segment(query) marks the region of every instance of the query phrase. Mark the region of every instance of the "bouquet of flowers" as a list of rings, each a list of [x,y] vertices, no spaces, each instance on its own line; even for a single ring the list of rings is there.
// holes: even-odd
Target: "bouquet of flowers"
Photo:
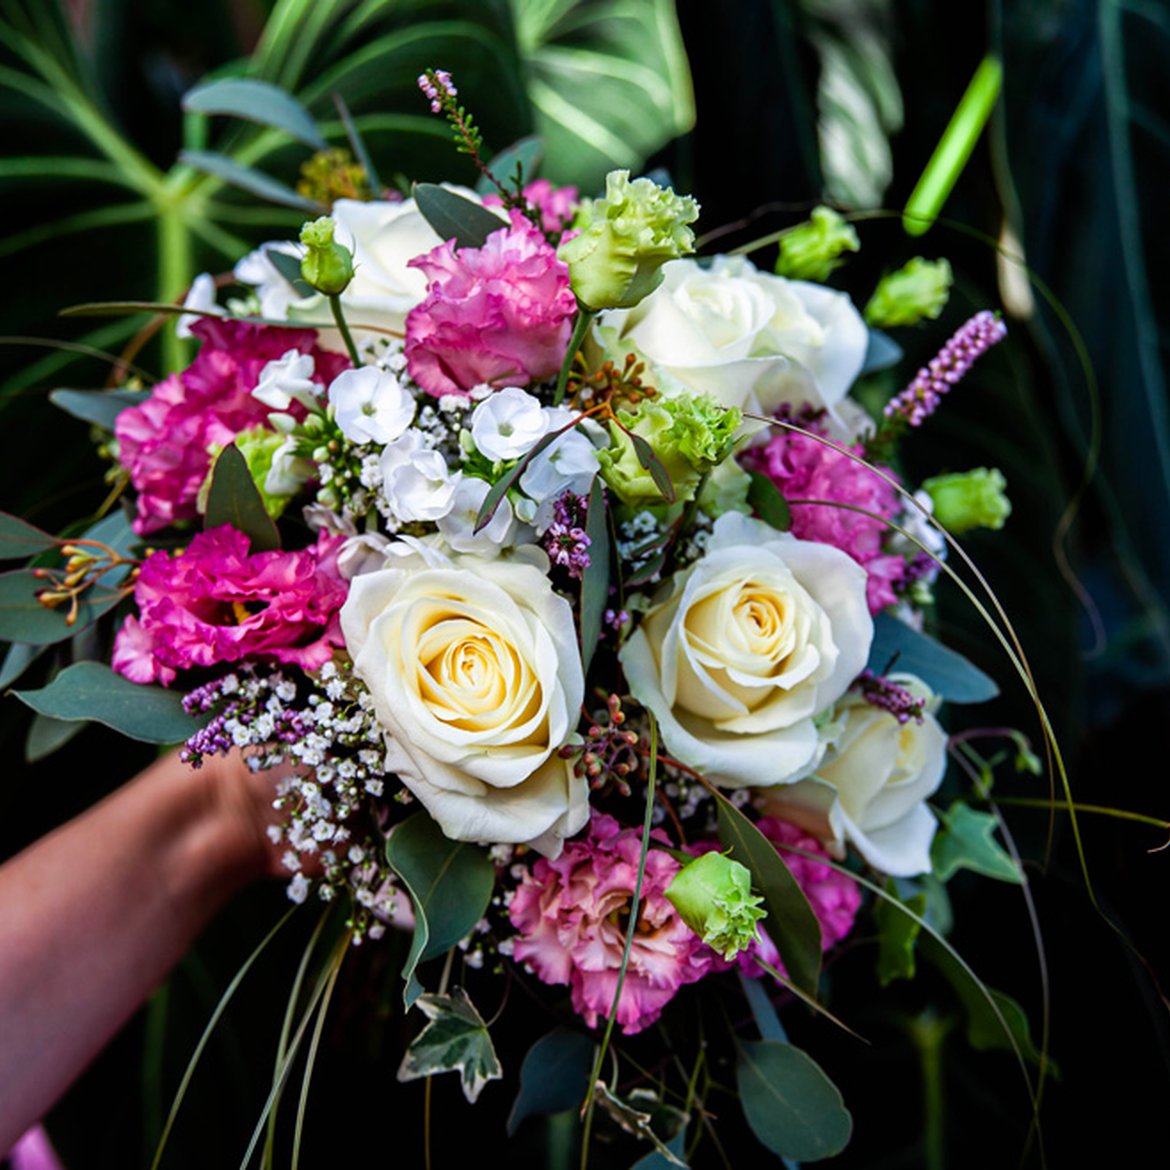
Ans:
[[[102,424],[121,506],[68,542],[4,515],[6,553],[38,558],[5,578],[30,599],[14,652],[27,657],[112,615],[110,664],[80,659],[22,700],[56,718],[98,718],[144,740],[181,743],[188,761],[240,749],[255,770],[282,767],[274,839],[284,851],[290,899],[338,906],[354,946],[409,930],[403,1000],[426,1016],[398,1071],[403,1080],[456,1070],[470,1102],[502,1072],[489,1032],[458,972],[524,980],[559,1023],[527,1053],[511,1123],[581,1105],[585,1120],[636,1135],[664,1164],[685,1165],[710,1128],[701,1053],[681,1052],[686,1006],[711,989],[740,1001],[728,1062],[747,1124],[765,1147],[786,1158],[809,1161],[844,1149],[852,1128],[846,1105],[819,1064],[787,1040],[777,1011],[800,1002],[837,1025],[823,997],[822,965],[864,920],[881,939],[880,982],[912,973],[916,945],[929,951],[1003,1045],[1023,1050],[1017,1021],[952,952],[926,898],[962,866],[1013,882],[1018,868],[993,837],[994,820],[958,795],[932,807],[948,764],[940,704],[988,699],[996,684],[923,629],[951,534],[1002,523],[1009,510],[1000,473],[985,468],[905,486],[897,453],[1005,330],[996,313],[976,313],[900,391],[874,411],[849,397],[864,375],[895,366],[901,351],[880,329],[938,317],[947,300],[948,267],[917,260],[884,279],[863,313],[823,281],[859,243],[853,229],[828,208],[783,235],[775,274],[736,254],[693,258],[696,203],[648,179],[614,171],[595,200],[490,162],[447,74],[434,70],[419,85],[482,170],[490,191],[418,184],[409,197],[338,198],[299,235],[240,257],[233,279],[245,292],[221,304],[211,277],[196,281],[177,326],[200,346],[192,363],[152,387],[58,396],[62,407]]]

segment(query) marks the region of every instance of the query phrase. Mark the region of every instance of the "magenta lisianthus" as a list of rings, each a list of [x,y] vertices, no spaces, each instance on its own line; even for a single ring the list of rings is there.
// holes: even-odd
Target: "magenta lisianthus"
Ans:
[[[767,839],[778,846],[792,846],[777,850],[808,900],[820,925],[822,951],[828,951],[851,932],[861,901],[860,890],[855,880],[828,865],[829,855],[820,841],[792,823],[771,817],[763,817],[756,826]],[[766,931],[766,923],[761,923],[754,942],[729,962],[715,955],[712,960],[718,969],[725,970],[737,966],[745,974],[755,978],[766,973],[754,956],[786,975],[786,970],[775,945]],[[708,841],[695,844],[691,851],[697,855],[723,848],[718,842]]]
[[[906,559],[885,551],[886,542],[893,529],[884,521],[895,518],[901,510],[898,492],[882,476],[833,447],[802,434],[784,431],[775,434],[765,445],[749,449],[740,459],[747,468],[766,473],[787,500],[817,500],[825,503],[792,505],[792,534],[798,538],[832,545],[847,553],[867,570],[867,603],[872,614],[897,601],[897,588],[906,578]],[[845,448],[855,456],[863,456],[863,446],[858,444]],[[896,480],[892,470],[881,468],[884,475]]]
[[[134,530],[143,535],[197,515],[196,500],[211,463],[210,449],[227,445],[242,431],[264,423],[271,408],[251,395],[266,364],[293,350],[314,356],[314,379],[324,385],[350,364],[344,356],[317,349],[312,330],[273,328],[231,319],[203,318],[190,328],[203,344],[188,369],[159,383],[145,402],[121,412],[115,426],[120,458],[138,495]],[[303,408],[294,403],[291,413],[303,413]]]
[[[316,545],[296,552],[271,551],[248,555],[249,537],[228,525],[198,534],[181,553],[155,552],[143,562],[134,590],[139,617],[128,617],[116,640],[112,662],[114,669],[135,682],[171,683],[177,671],[254,658],[270,658],[310,670],[322,667],[342,641],[338,614],[349,589],[337,573],[336,558],[343,538],[320,534]]]
[[[560,236],[573,220],[579,201],[578,189],[574,186],[556,187],[547,179],[540,178],[524,186],[521,193],[526,202],[540,212],[542,230],[549,236]],[[484,207],[501,207],[504,201],[498,194],[488,194],[483,197]]]
[[[409,262],[423,271],[428,280],[428,296],[407,315],[405,353],[410,376],[432,396],[461,395],[482,383],[498,388],[508,385],[524,385],[554,376],[558,371],[567,348],[576,302],[570,287],[568,269],[542,235],[519,211],[511,212],[511,225],[491,233],[481,248],[456,248],[452,240]]]
[[[570,985],[573,1007],[591,1027],[609,1016],[615,994],[641,848],[641,830],[621,828],[615,818],[595,812],[586,838],[568,842],[557,860],[540,859],[524,877],[511,902],[508,914],[517,933],[513,955],[532,969],[544,983]],[[626,1034],[636,1033],[654,1022],[680,987],[695,981],[709,969],[714,956],[683,921],[664,894],[680,865],[670,854],[652,847],[647,856],[639,918],[617,1012],[617,1022]]]

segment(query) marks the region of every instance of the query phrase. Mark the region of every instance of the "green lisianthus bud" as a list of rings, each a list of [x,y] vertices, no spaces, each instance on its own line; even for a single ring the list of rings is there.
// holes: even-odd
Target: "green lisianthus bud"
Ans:
[[[757,937],[757,924],[767,913],[758,907],[764,898],[751,894],[751,873],[745,866],[720,853],[711,851],[686,864],[675,876],[665,894],[684,921],[705,943],[728,960],[749,946]]]
[[[698,205],[692,197],[681,197],[645,178],[630,180],[628,171],[620,170],[607,174],[605,198],[583,204],[574,225],[582,229],[579,235],[561,245],[557,256],[569,266],[572,288],[581,304],[594,311],[634,306],[662,282],[661,265],[693,251],[695,238],[689,226],[698,216]]]
[[[835,211],[825,206],[819,206],[812,212],[809,220],[785,232],[779,240],[779,253],[775,267],[776,274],[787,278],[820,282],[826,280],[833,270],[843,263],[839,258],[843,252],[858,252],[860,247],[856,230]]]
[[[947,303],[952,282],[952,272],[948,260],[929,261],[916,256],[900,269],[885,276],[880,282],[864,311],[865,320],[871,326],[877,328],[912,325],[925,318],[936,319]]]
[[[724,458],[742,421],[742,412],[737,408],[726,409],[711,397],[682,394],[669,398],[656,397],[644,400],[634,412],[618,411],[618,421],[623,425],[610,424],[612,446],[598,454],[603,480],[624,503],[633,506],[660,504],[662,495],[649,472],[642,466],[627,430],[647,442],[670,477],[678,500],[690,500],[703,475]]]
[[[978,468],[970,471],[945,475],[926,480],[922,485],[932,499],[934,518],[953,534],[960,534],[975,528],[1001,529],[1011,510],[1011,505],[1005,493],[1006,481],[1002,473],[996,468]]]
[[[334,240],[335,222],[331,217],[324,216],[303,225],[300,235],[300,242],[308,249],[301,263],[301,273],[304,280],[314,289],[328,296],[339,296],[351,282],[354,272],[352,251]]]

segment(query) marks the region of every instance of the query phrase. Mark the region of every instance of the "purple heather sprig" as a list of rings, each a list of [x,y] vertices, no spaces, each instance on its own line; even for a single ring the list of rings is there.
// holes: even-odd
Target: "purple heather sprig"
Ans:
[[[437,114],[442,112],[444,104],[443,98],[452,99],[457,96],[458,91],[451,80],[450,74],[444,70],[427,70],[418,77],[418,84],[424,95],[430,99],[432,112]]]
[[[916,696],[906,687],[885,676],[878,675],[869,670],[863,670],[854,684],[868,703],[889,713],[902,725],[912,719],[922,724],[926,698]]]
[[[587,508],[587,498],[569,491],[562,494],[554,503],[553,519],[546,530],[542,541],[553,562],[566,568],[573,579],[579,579],[590,564],[590,556],[587,550],[592,541],[582,526]]]
[[[947,391],[965,376],[977,358],[1006,336],[1006,326],[998,315],[987,309],[976,314],[961,326],[926,367],[922,368],[907,388],[888,402],[883,412],[888,420],[903,420],[910,426],[917,427],[932,414]]]

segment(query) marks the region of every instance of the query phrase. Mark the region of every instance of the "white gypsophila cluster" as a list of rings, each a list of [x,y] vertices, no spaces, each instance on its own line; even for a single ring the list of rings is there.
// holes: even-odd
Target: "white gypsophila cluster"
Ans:
[[[620,523],[617,530],[616,546],[620,559],[632,571],[636,571],[640,566],[651,558],[659,545],[663,530],[662,521],[650,510],[642,509]]]

